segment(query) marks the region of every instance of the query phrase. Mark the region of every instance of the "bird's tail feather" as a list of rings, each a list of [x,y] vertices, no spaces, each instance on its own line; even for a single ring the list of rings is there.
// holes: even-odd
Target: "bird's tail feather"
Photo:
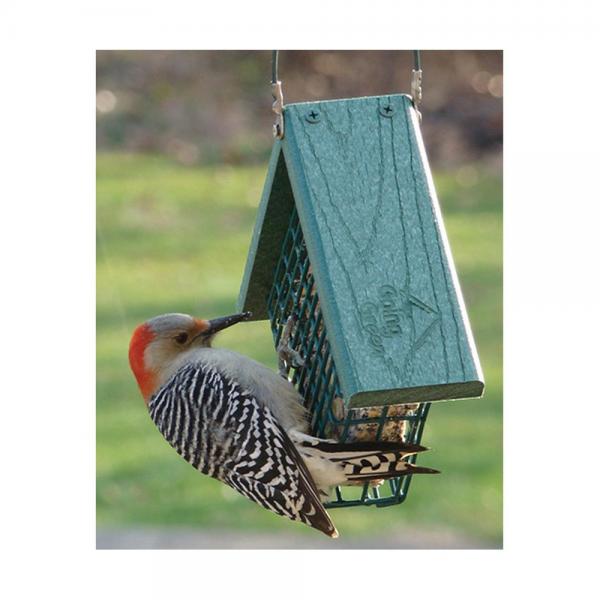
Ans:
[[[314,438],[310,441],[304,441],[300,444],[305,447],[311,447],[318,451],[328,454],[329,459],[337,462],[346,460],[352,458],[364,457],[370,455],[379,454],[383,452],[390,452],[395,454],[401,458],[428,450],[428,448],[420,445],[400,442],[387,442],[383,441],[373,442],[351,442],[343,443],[332,441]]]
[[[390,463],[386,470],[384,464],[374,467],[357,465],[350,463],[346,465],[345,473],[348,482],[367,482],[379,479],[385,479],[407,475],[420,474],[439,474],[438,470],[426,467],[419,466],[403,461],[399,461],[394,463]]]
[[[323,488],[328,485],[349,485],[407,475],[440,473],[434,469],[418,466],[406,461],[406,457],[428,450],[420,445],[398,442],[359,442],[343,443],[304,436],[298,442],[299,450],[314,472],[315,477]]]

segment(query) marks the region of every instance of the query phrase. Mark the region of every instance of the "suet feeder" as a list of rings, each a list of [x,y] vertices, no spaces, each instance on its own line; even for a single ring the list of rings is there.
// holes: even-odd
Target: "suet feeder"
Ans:
[[[420,443],[430,402],[482,396],[484,383],[420,133],[419,118],[411,97],[402,94],[285,105],[283,113],[284,137],[275,141],[240,293],[239,309],[252,312],[255,320],[269,319],[276,347],[290,316],[296,319],[290,339],[292,347],[303,357],[305,365],[292,370],[291,379],[305,400],[313,435],[347,441],[386,439]],[[380,488],[366,485],[361,489],[339,488],[327,507],[400,504],[406,497],[411,476],[393,479]]]

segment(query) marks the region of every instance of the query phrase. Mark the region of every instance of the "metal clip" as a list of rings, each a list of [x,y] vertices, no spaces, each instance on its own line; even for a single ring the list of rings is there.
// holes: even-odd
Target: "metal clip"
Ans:
[[[411,95],[413,100],[413,104],[416,111],[419,117],[420,121],[422,117],[420,110],[419,109],[422,99],[422,69],[416,70],[412,69],[411,91]]]
[[[284,135],[283,101],[282,86],[281,82],[279,80],[271,84],[272,96],[274,100],[272,107],[272,109],[276,116],[275,122],[273,126],[273,136],[278,139],[283,139]]]

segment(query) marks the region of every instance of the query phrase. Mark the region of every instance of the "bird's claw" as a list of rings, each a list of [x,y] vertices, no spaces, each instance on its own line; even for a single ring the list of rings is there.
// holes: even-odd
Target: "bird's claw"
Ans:
[[[279,374],[287,378],[290,368],[300,368],[304,367],[306,363],[304,359],[298,351],[291,347],[290,337],[297,320],[296,315],[291,315],[287,320],[282,333],[280,341],[277,347]]]

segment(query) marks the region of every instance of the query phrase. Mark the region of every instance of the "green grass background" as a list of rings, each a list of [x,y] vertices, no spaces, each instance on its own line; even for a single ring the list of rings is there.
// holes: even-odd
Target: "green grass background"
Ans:
[[[177,526],[246,531],[283,532],[306,536],[321,534],[268,512],[218,482],[198,473],[171,449],[151,423],[127,362],[128,338],[136,324],[163,312],[186,312],[207,318],[233,312],[267,166],[189,168],[157,156],[99,153],[97,167],[97,527]],[[442,470],[442,475],[414,477],[407,501],[397,507],[337,509],[331,513],[342,536],[383,535],[402,528],[453,531],[499,545],[502,539],[502,189],[500,176],[474,164],[462,178],[453,173],[436,173],[434,177],[486,380],[484,399],[433,404],[422,441],[432,450],[419,462]],[[267,322],[247,323],[222,333],[216,344],[243,352],[275,368],[276,361]]]

